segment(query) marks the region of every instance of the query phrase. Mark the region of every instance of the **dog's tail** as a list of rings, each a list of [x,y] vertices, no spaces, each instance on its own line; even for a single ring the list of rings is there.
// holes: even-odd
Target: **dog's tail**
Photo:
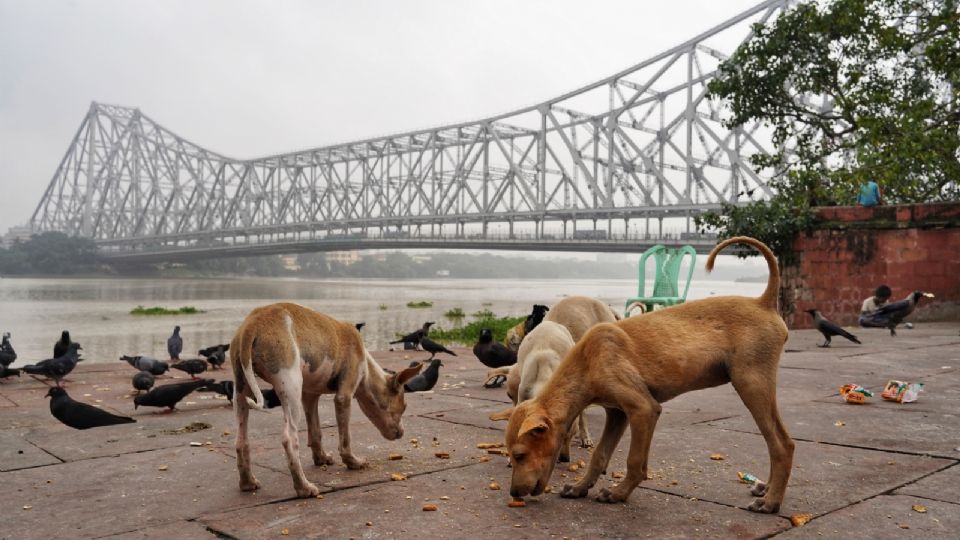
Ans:
[[[761,304],[773,310],[777,311],[780,285],[780,273],[777,259],[771,250],[763,243],[758,240],[751,237],[739,236],[722,241],[714,247],[708,256],[706,264],[706,271],[709,273],[713,268],[715,257],[726,247],[733,244],[746,244],[754,247],[763,255],[766,260],[768,265],[769,275],[767,285],[764,291],[758,299]]]
[[[242,397],[249,406],[257,410],[264,410],[265,399],[252,372],[253,350],[256,339],[251,333],[242,328],[234,341],[235,356],[232,363],[234,374],[234,401]],[[249,388],[249,392],[253,399],[244,395],[244,387]]]

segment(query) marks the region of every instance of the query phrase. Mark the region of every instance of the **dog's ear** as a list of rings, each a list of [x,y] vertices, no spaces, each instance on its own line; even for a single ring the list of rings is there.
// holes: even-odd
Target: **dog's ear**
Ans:
[[[546,433],[551,428],[551,423],[547,417],[539,412],[528,416],[522,423],[518,432],[518,437],[522,437],[525,435],[530,434],[536,436]]]
[[[422,363],[405,369],[393,376],[393,386],[398,389],[402,389],[403,385],[418,374],[423,367]]]
[[[494,421],[509,420],[510,417],[515,407],[511,407],[499,412],[493,413],[489,416],[490,420]]]

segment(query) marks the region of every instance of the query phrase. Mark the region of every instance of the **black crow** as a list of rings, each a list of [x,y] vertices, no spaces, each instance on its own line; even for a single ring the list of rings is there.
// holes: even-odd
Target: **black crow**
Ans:
[[[136,423],[134,419],[113,414],[94,406],[73,400],[62,387],[51,387],[45,397],[51,397],[50,408],[52,415],[65,425],[79,430],[119,424]]]
[[[814,319],[816,328],[824,337],[826,341],[818,347],[829,347],[833,336],[841,336],[857,344],[861,344],[860,340],[855,336],[829,320],[823,317],[821,313],[815,309],[810,309],[805,311],[810,314]]]
[[[196,389],[209,385],[215,382],[213,379],[198,379],[193,381],[169,384],[155,387],[152,390],[145,394],[134,396],[135,410],[140,406],[167,407],[171,411],[175,409],[177,403]]]
[[[11,368],[0,364],[0,379],[5,379],[9,377],[15,376],[20,377],[21,375],[21,369]]]
[[[549,307],[545,305],[534,305],[531,314],[527,316],[524,322],[524,335],[526,335],[540,324],[543,320],[547,311],[549,311]]]
[[[120,357],[120,359],[127,362],[133,367],[142,371],[147,371],[154,375],[162,375],[169,370],[169,363],[149,357],[143,356],[130,356],[124,355]]]
[[[355,323],[355,326],[358,331],[361,331],[364,326],[365,326],[365,322],[358,322],[360,323]]]
[[[59,387],[60,381],[74,369],[80,360],[78,351],[83,349],[79,343],[72,342],[64,355],[56,358],[44,360],[36,364],[28,365],[22,368],[24,372],[33,375],[42,375],[55,380]]]
[[[191,378],[195,379],[197,374],[201,373],[207,370],[207,361],[200,359],[187,359],[171,365],[170,367],[190,374]]]
[[[270,388],[271,389],[264,390],[262,393],[264,397],[264,407],[269,409],[281,406],[281,403],[278,395],[274,389]]]
[[[879,307],[871,316],[872,319],[886,322],[885,326],[889,329],[891,336],[896,336],[895,327],[914,311],[922,297],[934,298],[934,294],[916,290],[909,295],[903,300],[886,304]]]
[[[473,352],[482,364],[490,368],[498,368],[512,365],[517,362],[517,353],[511,349],[493,340],[492,330],[485,328],[481,330],[478,341],[473,348]]]
[[[232,403],[234,394],[234,385],[232,380],[222,380],[198,389],[199,392],[215,392],[228,398],[229,402]]]
[[[440,344],[429,339],[428,337],[424,336],[420,341],[421,347],[426,351],[431,353],[430,360],[433,360],[434,356],[439,353],[446,353],[456,357],[456,354]]]
[[[218,369],[226,362],[226,353],[229,349],[229,344],[221,344],[202,349],[197,353],[207,359],[207,360],[214,369]]]
[[[167,349],[171,360],[179,360],[179,356],[183,349],[183,341],[180,335],[180,326],[176,326],[172,334],[167,341]]]
[[[132,384],[135,389],[139,391],[149,391],[154,386],[155,380],[154,375],[148,371],[139,371],[132,377]]]
[[[397,344],[402,343],[407,344],[411,344],[414,348],[419,350],[421,340],[428,335],[430,326],[436,323],[432,322],[425,322],[421,329],[420,329],[408,334],[397,340],[389,342],[389,344]]]
[[[53,351],[53,358],[57,358],[61,357],[67,353],[69,347],[72,342],[68,330],[63,330],[60,339],[55,343]]]
[[[443,366],[441,360],[437,359],[433,359],[425,370],[409,380],[404,385],[405,392],[422,392],[431,390],[437,383],[439,376],[439,368]],[[409,367],[414,367],[420,362],[414,362]]]
[[[0,365],[7,367],[18,357],[10,341],[10,333],[5,333],[0,344]]]

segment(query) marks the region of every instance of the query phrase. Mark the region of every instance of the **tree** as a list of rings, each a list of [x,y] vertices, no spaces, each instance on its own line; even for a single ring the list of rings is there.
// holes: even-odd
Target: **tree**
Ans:
[[[888,201],[909,203],[957,199],[960,195],[960,19],[956,0],[829,0],[801,3],[767,25],[755,24],[752,35],[720,68],[718,76],[708,85],[711,96],[728,101],[732,114],[723,122],[730,127],[759,120],[772,128],[775,146],[792,150],[752,158],[756,166],[774,168],[773,188],[794,205],[854,204],[859,185],[867,178],[878,180]]]

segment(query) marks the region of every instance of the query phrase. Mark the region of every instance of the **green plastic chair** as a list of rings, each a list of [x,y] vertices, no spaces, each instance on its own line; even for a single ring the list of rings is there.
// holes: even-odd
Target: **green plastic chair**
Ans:
[[[637,297],[627,299],[625,306],[624,318],[630,317],[629,308],[635,303],[643,303],[646,312],[652,311],[655,305],[671,306],[685,302],[695,265],[696,257],[696,252],[694,248],[688,245],[678,248],[667,248],[663,245],[657,245],[644,252],[640,259],[639,268],[639,289]],[[645,273],[646,261],[650,256],[654,256],[655,264],[655,278],[652,292],[650,296],[645,295]],[[685,285],[682,294],[679,294],[679,275],[682,262],[686,255],[690,255],[690,262]]]

